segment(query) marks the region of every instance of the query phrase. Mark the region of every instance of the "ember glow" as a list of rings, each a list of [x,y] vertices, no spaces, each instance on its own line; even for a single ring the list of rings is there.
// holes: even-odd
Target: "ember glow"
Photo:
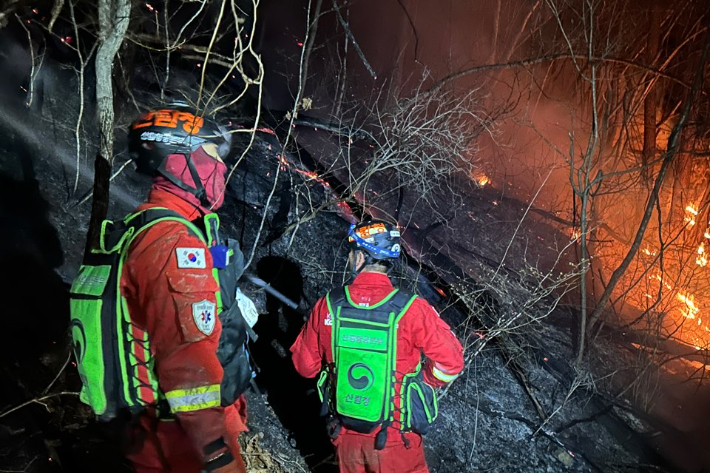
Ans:
[[[491,184],[491,180],[486,174],[480,173],[475,173],[472,177],[480,187],[482,187],[486,185]]]
[[[312,171],[300,169],[292,163],[282,154],[277,154],[277,158],[280,164],[280,168],[281,172],[285,172],[288,169],[304,176],[309,180],[313,180],[317,182],[327,189],[331,188],[330,184],[324,179],[315,171]],[[267,178],[269,175],[267,172]]]

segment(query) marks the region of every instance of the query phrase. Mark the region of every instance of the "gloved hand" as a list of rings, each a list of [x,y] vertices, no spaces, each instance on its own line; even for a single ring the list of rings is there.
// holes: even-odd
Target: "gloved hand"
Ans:
[[[205,453],[209,453],[202,469],[202,473],[246,473],[246,467],[236,444],[233,444],[237,451],[233,454],[222,439],[219,439],[206,447]]]

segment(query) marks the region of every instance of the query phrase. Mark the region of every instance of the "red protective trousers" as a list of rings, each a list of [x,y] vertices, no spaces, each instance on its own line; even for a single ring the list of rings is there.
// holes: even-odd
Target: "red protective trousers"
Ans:
[[[373,436],[349,432],[343,433],[334,440],[336,455],[341,473],[425,473],[429,471],[426,462],[423,446],[422,437],[414,433],[405,434],[408,445],[403,442],[399,434],[391,430],[391,434],[400,437],[388,442],[383,450],[375,450],[374,445],[374,440]]]
[[[238,432],[246,430],[246,407],[243,397],[227,409],[220,406],[219,388],[224,374],[216,354],[221,328],[217,313],[216,293],[219,287],[212,273],[212,259],[208,248],[199,238],[191,234],[183,223],[165,220],[139,234],[130,246],[121,281],[121,289],[127,303],[135,333],[147,332],[149,343],[147,360],[137,360],[135,370],[145,386],[146,396],[151,396],[151,381],[156,379],[160,391],[165,395],[171,411],[169,420],[159,420],[148,411],[134,422],[128,456],[138,473],[159,472],[199,473],[207,465],[214,465],[213,471],[221,473],[240,473],[245,471],[237,442]],[[138,210],[156,206],[169,208],[191,221],[202,216],[202,212],[193,205],[164,189],[153,188],[147,203]]]

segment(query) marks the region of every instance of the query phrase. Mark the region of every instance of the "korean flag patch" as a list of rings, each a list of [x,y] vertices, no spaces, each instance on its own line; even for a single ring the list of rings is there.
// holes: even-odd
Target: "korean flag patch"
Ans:
[[[191,268],[202,269],[206,268],[205,252],[204,248],[177,248],[176,251],[177,252],[178,268]]]
[[[199,302],[192,304],[193,318],[199,331],[208,336],[211,335],[214,329],[216,320],[216,315],[215,311],[216,305],[208,300],[203,300]]]

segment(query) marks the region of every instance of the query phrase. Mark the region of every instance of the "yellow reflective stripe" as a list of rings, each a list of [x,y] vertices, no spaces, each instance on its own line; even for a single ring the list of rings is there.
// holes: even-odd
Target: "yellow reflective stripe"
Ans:
[[[458,377],[459,374],[455,374],[451,375],[446,373],[435,366],[434,365],[432,372],[433,374],[437,379],[446,383],[448,383],[454,380]]]
[[[165,396],[173,413],[188,412],[216,407],[220,407],[220,385],[212,385],[208,386],[179,390],[168,391]]]

